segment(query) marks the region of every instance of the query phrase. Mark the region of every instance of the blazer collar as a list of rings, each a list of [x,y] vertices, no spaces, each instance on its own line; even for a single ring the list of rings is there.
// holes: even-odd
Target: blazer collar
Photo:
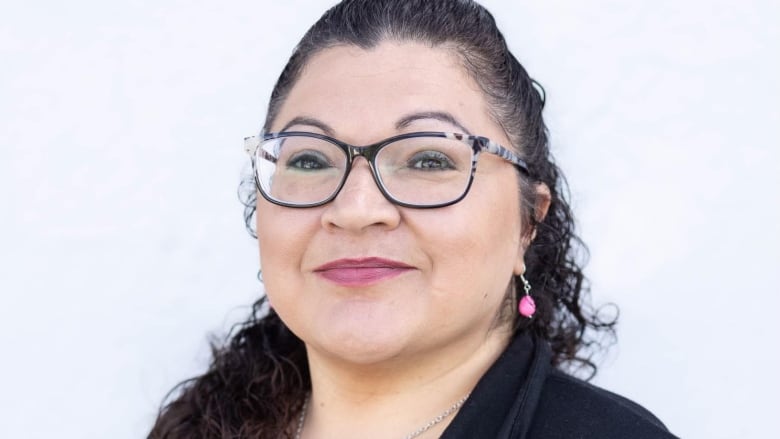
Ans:
[[[468,399],[441,437],[441,439],[469,439],[478,438],[515,439],[524,437],[530,426],[541,392],[545,380],[551,368],[551,350],[547,342],[536,340],[529,334],[522,333],[516,335],[507,348],[479,381]]]

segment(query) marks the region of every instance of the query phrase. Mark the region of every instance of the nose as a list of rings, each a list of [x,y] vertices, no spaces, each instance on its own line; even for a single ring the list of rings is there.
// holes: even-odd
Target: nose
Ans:
[[[374,179],[367,161],[362,157],[357,157],[352,164],[352,168],[342,189],[333,201],[327,204],[321,219],[323,227],[327,229],[340,229],[356,233],[360,233],[372,227],[378,227],[389,230],[395,228],[399,225],[401,215],[398,207],[385,198]]]

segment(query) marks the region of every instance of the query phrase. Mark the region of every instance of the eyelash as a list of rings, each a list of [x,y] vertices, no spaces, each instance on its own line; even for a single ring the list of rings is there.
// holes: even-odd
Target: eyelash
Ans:
[[[318,169],[322,169],[326,167],[330,167],[331,165],[328,159],[322,154],[312,151],[304,151],[297,153],[286,162],[287,168],[301,169],[305,170]],[[297,166],[296,164],[303,162],[314,163],[316,166]]]
[[[438,151],[422,151],[417,153],[409,159],[408,163],[412,169],[434,169],[439,170],[452,169],[456,168],[452,160],[445,154]],[[428,166],[417,166],[419,164],[431,161],[437,161],[437,163],[441,163],[445,166],[426,167]]]

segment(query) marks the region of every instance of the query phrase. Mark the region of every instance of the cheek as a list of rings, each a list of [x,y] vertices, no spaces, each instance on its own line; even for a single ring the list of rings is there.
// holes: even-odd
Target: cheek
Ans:
[[[470,212],[479,212],[464,226],[468,232],[468,240],[464,239],[468,247],[460,251],[465,264],[469,264],[470,274],[478,277],[477,281],[482,288],[482,296],[486,294],[499,304],[503,298],[520,255],[522,226],[521,227],[520,197],[516,184],[516,177],[513,170],[493,179],[483,178],[476,196],[469,205],[464,206]]]
[[[256,226],[264,283],[269,294],[278,294],[278,285],[295,283],[300,271],[301,262],[318,222],[316,214],[305,210],[284,208],[265,202],[258,204]]]
[[[307,316],[301,316],[300,311],[307,309],[298,306],[305,295],[305,279],[301,273],[301,262],[307,249],[310,238],[306,226],[305,215],[290,215],[285,212],[279,212],[274,205],[270,208],[258,209],[257,231],[260,256],[260,262],[265,293],[271,305],[288,327],[295,332],[295,328],[301,328],[300,321],[307,321]]]
[[[437,221],[427,221],[427,228],[435,232],[429,234],[428,248],[433,270],[434,289],[451,297],[461,295],[467,300],[498,302],[503,297],[507,285],[511,277],[518,253],[520,228],[519,221],[519,213],[511,211],[511,206],[490,209],[491,215],[467,215],[457,214],[440,216]],[[486,212],[474,206],[464,205],[465,212]]]

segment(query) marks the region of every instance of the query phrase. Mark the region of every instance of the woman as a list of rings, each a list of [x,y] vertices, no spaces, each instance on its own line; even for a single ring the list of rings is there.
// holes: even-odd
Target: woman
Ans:
[[[150,438],[381,438],[418,437],[471,438],[672,437],[658,420],[638,405],[564,374],[561,369],[577,364],[596,368],[581,352],[593,330],[611,333],[614,322],[603,322],[585,309],[582,271],[575,258],[578,244],[558,168],[552,163],[542,112],[544,95],[510,52],[491,15],[474,2],[454,0],[345,0],[329,11],[310,29],[294,52],[274,89],[262,135],[246,140],[255,171],[246,211],[247,224],[256,223],[266,295],[255,304],[254,313],[226,347],[216,350],[209,372],[184,384],[179,394],[161,412]]]

